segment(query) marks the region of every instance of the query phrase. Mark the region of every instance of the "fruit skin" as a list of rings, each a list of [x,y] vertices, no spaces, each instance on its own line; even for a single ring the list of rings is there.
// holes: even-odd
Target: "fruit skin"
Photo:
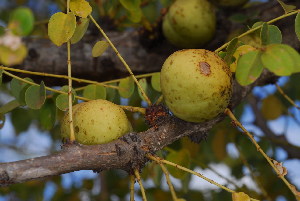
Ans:
[[[73,106],[73,116],[74,132],[76,141],[82,144],[90,145],[101,144],[107,143],[112,141],[133,130],[132,129],[131,125],[125,113],[122,108],[115,104],[106,100],[99,99],[87,102],[81,103]],[[68,139],[70,135],[69,126],[69,112],[64,117],[62,121],[61,129],[61,133],[62,137]]]
[[[191,122],[202,122],[212,119],[225,110],[230,100],[232,91],[232,84],[230,68],[221,58],[212,52],[202,49],[188,49],[178,51],[169,56],[164,63],[161,72],[161,87],[165,102],[174,115],[181,119]]]
[[[168,12],[163,19],[163,23],[162,27],[164,35],[168,40],[171,43],[176,46],[186,48],[193,48],[198,47],[206,43],[212,39],[214,35],[216,27],[216,18],[214,9],[212,5],[206,0],[176,0],[170,7]]]

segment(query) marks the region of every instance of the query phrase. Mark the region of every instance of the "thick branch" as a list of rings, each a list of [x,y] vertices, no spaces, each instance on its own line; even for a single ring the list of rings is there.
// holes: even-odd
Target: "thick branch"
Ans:
[[[156,128],[151,128],[145,132],[137,133],[131,133],[117,140],[107,144],[90,146],[75,144],[66,144],[60,152],[51,155],[25,160],[0,164],[0,185],[5,185],[23,182],[29,180],[52,176],[79,170],[95,170],[122,169],[129,172],[134,168],[140,168],[144,166],[147,161],[144,154],[151,152],[155,152],[162,149],[173,142],[184,136],[189,136],[198,134],[200,138],[204,138],[206,133],[218,122],[224,119],[225,115],[222,114],[214,119],[207,122],[198,124],[185,122],[174,117],[169,116]],[[244,99],[254,86],[264,84],[274,80],[274,75],[265,71],[260,79],[252,85],[243,87],[234,82],[233,91],[233,96],[230,107],[234,108]]]

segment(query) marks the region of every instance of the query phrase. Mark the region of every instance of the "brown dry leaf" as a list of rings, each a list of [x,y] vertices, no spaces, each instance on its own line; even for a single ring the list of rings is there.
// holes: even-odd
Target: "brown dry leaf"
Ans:
[[[248,195],[243,192],[239,192],[237,193],[232,193],[232,201],[250,201],[250,197]]]
[[[274,160],[273,159],[273,163],[281,176],[284,176],[288,173],[286,168],[283,166],[282,162],[279,163],[278,161]]]

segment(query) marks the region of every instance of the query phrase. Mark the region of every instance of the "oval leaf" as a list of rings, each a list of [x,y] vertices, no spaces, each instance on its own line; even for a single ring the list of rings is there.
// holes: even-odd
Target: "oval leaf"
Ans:
[[[28,107],[32,109],[40,109],[43,105],[45,101],[46,97],[46,93],[45,86],[43,82],[43,80],[39,86],[33,85],[29,87],[26,91],[25,96],[25,101]]]
[[[55,101],[56,105],[57,108],[63,111],[65,111],[69,108],[69,104],[67,103],[69,103],[68,94],[61,94],[57,96]],[[68,93],[69,89],[69,87],[67,86],[63,86],[61,89],[61,91],[63,91],[67,93]],[[72,100],[73,98],[72,102],[76,101],[75,100],[75,97],[76,93],[74,89],[72,89]]]
[[[233,38],[230,42],[227,48],[226,49],[226,55],[224,59],[227,64],[231,64],[232,59],[233,55],[238,47],[238,38]]]
[[[122,79],[119,83],[119,93],[121,97],[126,98],[130,98],[134,92],[135,87],[134,80],[130,77],[129,77]]]
[[[268,24],[267,23],[263,23],[260,34],[261,42],[262,45],[266,45],[268,44],[269,36]]]
[[[27,89],[27,88],[31,85],[21,81],[14,78],[13,78],[10,83],[11,92],[12,94],[21,105],[25,105],[25,93]],[[30,78],[25,78],[25,80],[33,82]]]
[[[106,97],[107,95],[106,99],[112,102],[114,102],[114,100],[116,96],[116,89],[112,88],[106,87]],[[109,85],[116,86],[116,83],[111,83],[113,84],[109,84]]]
[[[155,88],[155,90],[160,92],[161,91],[160,82],[160,74],[159,72],[154,74],[153,74],[151,78],[151,84],[153,88],[154,90]]]
[[[81,18],[77,23],[77,25],[74,33],[71,39],[69,40],[71,40],[71,44],[74,44],[81,40],[82,36],[83,37],[87,30],[89,23],[89,18]]]
[[[243,192],[239,192],[237,193],[232,193],[232,201],[250,201],[250,197],[248,195]]]
[[[143,78],[138,81],[141,87],[144,91],[146,93],[148,90],[148,84],[146,78]],[[145,101],[145,99],[142,94],[141,90],[138,88],[138,93],[141,99]]]
[[[29,8],[24,7],[20,7],[20,8],[15,9],[11,14],[9,21],[8,27],[14,34],[22,36],[27,36],[33,30],[34,24],[34,16],[32,12]]]
[[[47,99],[45,103],[41,109],[40,108],[39,115],[39,119],[38,117],[41,126],[43,129],[50,130],[54,126],[56,118],[56,107],[54,103],[53,99]]]
[[[245,54],[241,56],[238,60],[238,62],[236,72],[236,79],[243,87],[252,83],[259,77],[263,70],[263,66],[261,60],[261,52],[257,51],[252,51]]]
[[[20,104],[17,100],[13,100],[5,104],[0,107],[0,114],[4,114],[7,113],[20,106]]]
[[[51,16],[48,26],[48,34],[50,39],[55,45],[60,46],[64,43],[68,41],[73,35],[75,31],[76,25],[76,20],[75,15],[71,12],[67,14],[60,12],[58,12]]]
[[[295,63],[297,59],[293,53],[293,55],[289,52],[291,51],[292,52],[291,48],[287,45],[281,44],[273,44],[267,46],[261,57],[263,65],[268,69],[273,72],[277,75],[282,76],[288,76],[295,72],[295,69],[298,69],[300,64],[299,63]]]
[[[0,63],[1,63],[8,66],[16,65],[21,64],[26,57],[27,55],[27,49],[25,45],[21,44],[16,50],[12,50],[11,48],[4,46],[0,45],[0,53],[1,51],[0,58]]]
[[[106,91],[105,87],[97,85],[92,84],[87,86],[86,86],[83,91],[83,97],[90,99],[106,99]]]
[[[295,31],[298,38],[300,41],[300,13],[298,13],[295,19]]]
[[[98,57],[102,55],[105,50],[109,47],[109,43],[106,41],[98,41],[94,46],[92,50],[92,56],[94,57]]]
[[[269,37],[267,41],[267,44],[280,44],[282,41],[282,35],[280,30],[277,26],[273,25],[268,25],[268,33]]]
[[[83,0],[71,0],[70,3],[70,10],[76,15],[80,17],[85,18],[89,15],[91,14],[92,10],[92,8],[87,1]]]
[[[169,154],[167,155],[166,160],[170,161],[177,164],[187,168],[189,168],[190,164],[190,159],[191,161],[190,155],[188,151],[184,149],[179,150],[181,151],[173,151]],[[176,178],[180,179],[184,179],[184,177],[188,174],[185,172],[181,171],[178,169],[172,166],[169,166],[168,169],[171,175],[175,177]]]

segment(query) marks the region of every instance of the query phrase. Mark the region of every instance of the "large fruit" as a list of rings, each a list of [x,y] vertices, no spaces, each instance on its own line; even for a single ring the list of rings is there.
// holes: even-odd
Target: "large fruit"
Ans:
[[[164,98],[167,105],[174,115],[186,121],[193,122],[201,122],[209,120],[215,117],[219,114],[224,111],[230,101],[232,90],[231,74],[229,66],[218,56],[212,52],[202,49],[189,49],[185,50],[177,51],[167,58],[161,70],[161,87]]]
[[[74,131],[75,137],[77,142],[84,144],[90,145],[107,143],[114,140],[131,131],[132,129],[130,122],[129,122],[125,113],[122,108],[115,104],[106,100],[94,100],[87,102],[81,103],[73,106],[73,117]],[[62,137],[68,139],[70,135],[69,124],[69,113],[67,113],[63,119],[61,129],[61,133]]]
[[[173,44],[179,47],[188,48],[193,48],[198,47],[202,45],[211,40],[214,35],[215,31],[216,23],[216,19],[214,10],[211,4],[206,0],[176,0],[170,7],[168,12],[165,16],[163,20],[163,32],[168,41]]]

